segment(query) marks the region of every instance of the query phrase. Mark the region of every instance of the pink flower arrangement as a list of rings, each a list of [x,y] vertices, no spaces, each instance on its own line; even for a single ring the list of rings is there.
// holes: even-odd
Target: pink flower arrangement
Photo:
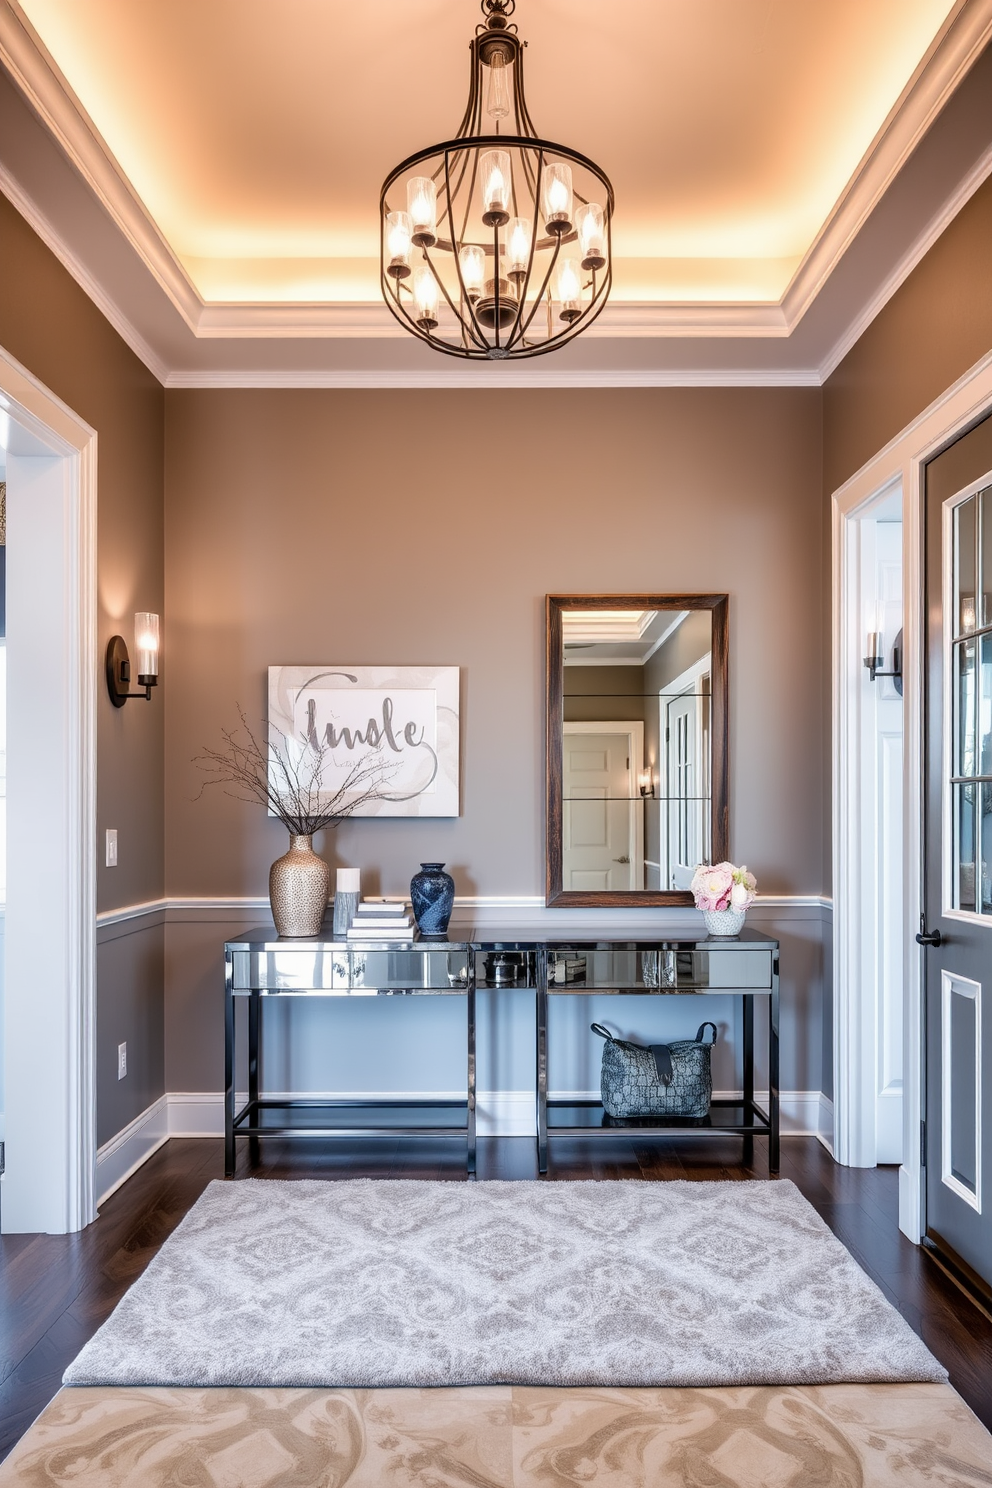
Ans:
[[[714,865],[700,865],[696,869],[690,886],[694,897],[696,907],[703,911],[746,910],[753,901],[756,893],[756,878],[747,869],[746,865],[736,866],[727,861]]]

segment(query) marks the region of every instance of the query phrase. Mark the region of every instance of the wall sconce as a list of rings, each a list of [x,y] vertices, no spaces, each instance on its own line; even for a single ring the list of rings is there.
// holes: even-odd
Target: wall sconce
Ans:
[[[869,671],[870,679],[873,683],[878,677],[888,677],[893,679],[895,688],[899,696],[903,696],[902,658],[903,642],[903,631],[901,627],[893,644],[892,652],[893,670],[888,672],[881,670],[884,663],[884,655],[882,649],[882,633],[877,631],[868,632],[867,653],[864,659],[864,665]]]
[[[653,769],[649,768],[640,773],[639,778],[639,787],[641,798],[654,798],[656,793]]]
[[[135,646],[137,658],[137,683],[144,691],[132,692],[130,688],[131,676],[131,663],[126,643],[120,635],[113,636],[108,643],[106,658],[106,675],[109,694],[114,706],[120,708],[131,698],[151,699],[151,689],[157,685],[159,646],[159,615],[146,612],[137,612],[134,618]]]

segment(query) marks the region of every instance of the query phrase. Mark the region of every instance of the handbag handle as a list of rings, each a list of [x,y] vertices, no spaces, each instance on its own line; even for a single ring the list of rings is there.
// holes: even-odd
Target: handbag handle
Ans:
[[[700,1025],[695,1038],[695,1042],[700,1043],[704,1043],[703,1034],[707,1028],[712,1029],[712,1040],[706,1041],[711,1048],[716,1043],[718,1035],[717,1026],[712,1021],[707,1021]]]
[[[608,1041],[615,1041],[614,1035],[603,1025],[599,1023],[593,1023],[589,1026],[593,1032]]]

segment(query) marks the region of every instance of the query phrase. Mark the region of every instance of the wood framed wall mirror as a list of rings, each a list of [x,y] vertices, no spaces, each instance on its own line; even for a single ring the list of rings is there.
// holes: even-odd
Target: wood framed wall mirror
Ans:
[[[690,884],[695,865],[728,857],[728,596],[724,594],[547,596],[547,905],[562,907],[608,907],[692,904]]]

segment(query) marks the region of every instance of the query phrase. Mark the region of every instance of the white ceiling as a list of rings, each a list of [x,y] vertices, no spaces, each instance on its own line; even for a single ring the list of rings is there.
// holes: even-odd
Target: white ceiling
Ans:
[[[468,83],[468,40],[480,16],[474,0],[282,0],[278,7],[255,0],[0,0],[0,184],[165,382],[726,381],[818,381],[992,166],[992,123],[969,96],[988,96],[979,55],[992,34],[992,0],[623,0],[608,7],[585,0],[520,0],[515,19],[526,41],[527,95],[538,129],[592,156],[611,175],[617,195],[615,290],[597,329],[554,357],[516,367],[466,368],[422,349],[393,324],[378,297],[378,189],[386,173],[409,152],[455,132]]]

